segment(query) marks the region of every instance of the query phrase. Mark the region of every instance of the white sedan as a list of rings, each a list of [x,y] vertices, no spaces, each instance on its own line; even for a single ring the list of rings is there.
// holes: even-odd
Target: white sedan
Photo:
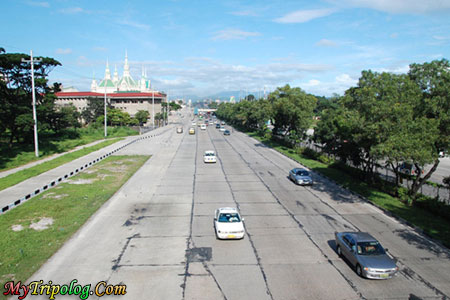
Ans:
[[[219,239],[240,239],[244,238],[245,232],[243,223],[244,219],[242,219],[237,209],[235,208],[226,207],[224,208],[220,208],[215,211],[214,222],[214,226],[216,233],[216,237]]]
[[[211,150],[207,150],[209,151],[205,151],[203,158],[204,162],[207,163],[216,163],[217,159],[216,158],[215,152]]]

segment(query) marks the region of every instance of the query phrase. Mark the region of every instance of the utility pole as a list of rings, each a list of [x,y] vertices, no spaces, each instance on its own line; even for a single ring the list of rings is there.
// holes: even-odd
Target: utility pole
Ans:
[[[155,119],[154,104],[154,92],[156,91],[152,90],[152,113],[153,127],[152,129],[156,128],[155,127]]]
[[[104,102],[104,133],[105,139],[107,136],[107,100],[106,85],[106,78],[105,81],[105,85]]]
[[[168,122],[168,112],[169,106],[168,102],[169,96],[169,92],[167,92],[166,99],[166,112],[164,116],[164,125],[166,126]]]
[[[34,130],[34,134],[35,152],[35,156],[39,158],[38,139],[37,125],[36,104],[35,90],[34,77],[34,63],[38,63],[42,61],[42,59],[33,59],[33,53],[31,49],[30,51],[30,60],[26,60],[22,58],[22,62],[26,62],[31,64],[31,69],[32,89],[32,102],[33,110]]]

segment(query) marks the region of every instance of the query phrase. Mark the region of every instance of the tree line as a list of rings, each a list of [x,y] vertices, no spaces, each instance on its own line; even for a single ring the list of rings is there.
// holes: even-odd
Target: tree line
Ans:
[[[6,53],[5,49],[0,47],[0,140],[11,147],[15,143],[31,143],[33,139],[33,128],[34,122],[32,112],[32,85],[30,64],[23,60],[30,60],[30,55],[19,53]],[[89,98],[87,108],[80,113],[73,105],[63,106],[58,106],[54,103],[57,98],[55,94],[60,91],[61,84],[55,83],[49,86],[47,76],[54,68],[61,65],[60,61],[47,57],[35,57],[38,62],[34,63],[34,75],[37,117],[39,133],[47,133],[58,135],[69,128],[77,128],[88,125],[97,126],[103,126],[104,118],[104,104],[103,99]],[[142,110],[138,112],[132,118],[128,113],[114,108],[108,104],[107,115],[107,121],[109,126],[122,126],[143,125],[150,117],[148,111]],[[167,120],[167,110],[178,110],[182,106],[173,102],[167,107],[167,103],[161,103],[165,111],[155,115],[156,124],[162,124],[162,120]]]
[[[312,125],[314,116],[319,118],[312,139],[322,145],[324,151],[363,169],[366,181],[376,181],[376,167],[381,163],[392,168],[396,175],[396,185],[400,181],[399,166],[403,163],[410,163],[417,171],[417,175],[413,177],[413,183],[408,192],[413,203],[421,186],[428,180],[439,164],[439,152],[449,150],[450,136],[450,65],[448,60],[444,59],[421,64],[411,64],[408,74],[396,74],[384,72],[363,71],[356,86],[346,90],[343,96],[334,96],[328,99],[308,94],[299,88],[292,88],[288,85],[278,88],[265,99],[251,101],[245,100],[235,104],[225,103],[220,104],[217,111],[218,117],[242,128],[274,136],[281,135],[288,138],[295,143],[306,139],[306,132]],[[424,165],[431,165],[431,169],[425,170]],[[268,124],[272,124],[272,129],[268,130]]]

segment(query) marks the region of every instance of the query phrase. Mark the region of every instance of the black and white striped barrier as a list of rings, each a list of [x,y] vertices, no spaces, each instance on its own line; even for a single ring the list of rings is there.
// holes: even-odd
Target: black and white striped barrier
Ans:
[[[134,143],[138,141],[162,135],[169,130],[167,130],[158,134],[150,135],[136,139],[127,143],[116,149],[95,159],[72,171],[56,179],[36,190],[19,199],[8,205],[1,208],[0,214],[6,213],[6,212],[28,200],[37,195],[57,185],[63,181],[77,174],[83,170],[88,168],[113,154]]]

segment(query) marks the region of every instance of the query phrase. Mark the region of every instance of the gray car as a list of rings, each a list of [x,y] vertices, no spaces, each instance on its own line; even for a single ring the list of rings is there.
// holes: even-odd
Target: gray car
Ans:
[[[313,180],[309,171],[305,169],[299,168],[293,168],[289,173],[289,178],[295,183],[299,185],[311,185],[313,184]]]
[[[392,277],[399,271],[394,260],[386,254],[387,249],[385,250],[377,240],[368,233],[362,232],[335,232],[336,248],[338,255],[347,259],[354,267],[359,276],[371,279],[387,279]]]

